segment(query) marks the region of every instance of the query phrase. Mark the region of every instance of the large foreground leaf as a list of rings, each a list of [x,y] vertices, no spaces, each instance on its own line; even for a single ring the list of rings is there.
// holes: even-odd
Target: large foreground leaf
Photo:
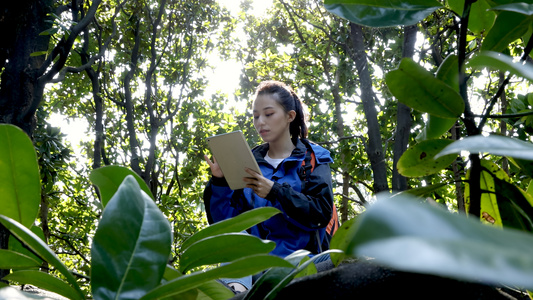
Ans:
[[[75,277],[71,273],[44,241],[26,227],[14,220],[0,214],[0,222],[15,236],[30,249],[47,262],[63,275],[70,284],[77,292],[81,299],[85,297],[84,293],[80,289]]]
[[[37,215],[40,201],[40,178],[36,154],[32,143],[30,139],[22,130],[15,126],[6,124],[0,124],[0,193],[1,213],[6,216],[22,224],[27,227],[31,227]]]
[[[403,58],[398,69],[388,72],[385,76],[387,85],[391,93],[402,103],[412,108],[422,112],[426,112],[437,117],[456,119],[464,112],[464,101],[458,92],[444,82],[436,78],[428,71],[409,58]]]
[[[192,289],[180,294],[177,294],[165,299],[178,299],[180,300],[185,299],[185,300],[189,299],[193,300],[200,299],[209,300],[207,299],[216,300],[225,300],[230,298],[234,296],[233,292],[220,282],[215,280],[211,280],[204,283],[199,286],[195,289]],[[170,281],[184,275],[177,270],[168,265],[167,264],[163,278],[166,281]]]
[[[44,290],[56,293],[65,297],[69,299],[85,299],[84,297],[80,297],[76,290],[69,285],[65,282],[47,273],[35,270],[26,270],[22,271],[18,271],[7,275],[4,279],[17,282],[20,284],[30,284],[38,287]]]
[[[218,222],[196,233],[187,239],[182,245],[182,249],[184,250],[194,243],[200,240],[208,237],[226,233],[237,232],[243,231],[272,217],[280,212],[279,210],[273,207],[264,207],[260,208],[257,208],[243,213],[235,217]]]
[[[324,3],[325,8],[332,13],[349,20],[355,23],[371,27],[379,27],[394,26],[411,25],[416,24],[434,11],[442,6],[438,1],[432,0],[339,0],[325,0]]]
[[[31,258],[37,261],[41,264],[43,262],[41,258],[36,255],[31,251],[24,246],[15,236],[11,235],[10,235],[9,239],[8,248],[9,250],[22,254]],[[43,241],[45,241],[44,233],[43,232],[41,227],[33,225],[30,229],[30,231],[34,233],[37,236]]]
[[[305,270],[311,266],[313,266],[314,261],[319,260],[319,258],[333,253],[340,253],[343,251],[335,249],[331,249],[320,253],[316,255],[311,258],[302,260],[302,262],[295,270],[284,277],[273,287],[265,297],[255,298],[258,299],[272,300],[277,298],[277,296],[285,286],[286,286],[301,272]],[[316,267],[314,270],[316,274]]]
[[[239,258],[259,254],[266,254],[275,249],[275,243],[271,241],[263,240],[251,235],[242,233],[228,233],[206,238],[193,244],[183,252],[180,258],[180,270],[183,274],[196,267],[200,266],[233,261]]]
[[[37,268],[41,266],[41,262],[38,261],[30,257],[20,253],[16,252],[10,250],[0,249],[0,269],[24,269]]]
[[[389,195],[380,195],[378,201],[367,209],[358,219],[348,250],[353,256],[367,256],[375,258],[376,262],[401,270],[437,275],[470,281],[479,281],[491,284],[504,284],[533,290],[533,257],[530,252],[533,247],[533,235],[510,229],[502,229],[481,224],[478,220],[470,219],[462,215],[452,213],[442,208],[422,203],[406,195],[398,195],[391,199]]]
[[[205,283],[218,278],[240,278],[245,276],[252,275],[272,267],[285,267],[292,268],[292,264],[281,258],[276,256],[263,254],[243,258],[230,263],[204,272],[202,271],[193,273],[186,276],[182,276],[163,284],[146,294],[142,299],[153,299],[166,297],[179,294],[196,287],[200,286]]]
[[[461,140],[454,142],[443,149],[436,157],[440,157],[446,155],[454,153],[459,153],[462,151],[467,151],[473,153],[487,153],[495,155],[507,156],[522,159],[533,160],[533,144],[531,143],[508,137],[500,136],[497,135],[485,136],[478,135],[476,136],[467,137]]]
[[[167,220],[161,213],[153,201],[146,193],[142,192],[134,176],[127,176],[116,193],[106,206],[94,238],[91,250],[92,261],[91,280],[94,298],[111,299],[139,298],[159,284],[162,278],[169,255],[172,239],[170,225]]]

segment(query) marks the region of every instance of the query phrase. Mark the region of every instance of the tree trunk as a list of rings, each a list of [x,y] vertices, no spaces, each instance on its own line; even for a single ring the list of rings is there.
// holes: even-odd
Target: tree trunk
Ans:
[[[500,98],[501,102],[501,113],[503,114],[506,112],[507,108],[507,101],[506,94],[507,93],[503,92]],[[505,136],[507,136],[508,132],[507,131],[506,121],[504,120],[500,120],[500,135]],[[502,168],[508,175],[509,173],[509,165],[508,158],[504,156],[503,158],[502,156]],[[499,84],[501,85],[505,80],[505,73],[503,72],[499,72]]]
[[[0,87],[0,123],[6,123],[15,125],[21,128],[31,137],[36,124],[33,107],[37,107],[41,100],[43,85],[38,82],[39,70],[44,63],[45,55],[31,56],[32,52],[47,51],[49,42],[49,35],[38,35],[50,27],[49,23],[44,22],[51,11],[51,0],[20,1],[4,3],[7,7],[0,15],[0,27],[7,37],[3,37],[0,56],[0,65],[5,69],[1,72]]]
[[[0,84],[0,123],[15,124],[32,138],[36,123],[35,114],[42,100],[45,86],[63,67],[77,36],[93,19],[101,0],[94,0],[90,7],[88,15],[72,27],[67,38],[62,39],[49,54],[50,35],[41,35],[41,33],[51,28],[51,17],[55,0],[23,0],[19,1],[3,1],[3,6],[0,12],[0,31],[4,34],[0,46],[0,67],[1,71]],[[0,249],[7,249],[8,245],[9,232],[2,226],[0,226]],[[0,278],[7,274],[10,270],[0,270]],[[44,52],[48,54],[35,55]],[[73,10],[78,9],[71,6]]]
[[[395,135],[392,182],[392,189],[398,191],[403,191],[407,189],[407,179],[398,173],[397,166],[398,161],[407,148],[411,129],[411,109],[402,103],[398,103],[397,114],[397,123]],[[415,47],[417,28],[415,25],[405,27],[404,36],[402,57],[407,57],[412,58],[414,54],[414,45]]]
[[[463,65],[466,60],[467,36],[467,30],[471,5],[476,1],[474,0],[466,0],[464,6],[463,15],[461,18],[458,50],[459,72],[459,81],[460,93],[465,103],[464,119],[463,119],[468,136],[480,135],[480,131],[475,122],[475,116],[470,107],[468,99],[467,86],[467,77]],[[471,166],[470,173],[470,178],[468,179],[469,191],[469,209],[468,213],[478,217],[480,216],[481,198],[480,177],[481,179],[481,164],[479,154],[470,154],[469,158]]]
[[[351,32],[350,33],[352,45],[354,52],[354,58],[359,77],[360,82],[361,98],[363,105],[368,127],[368,142],[366,147],[366,151],[369,158],[373,172],[374,183],[373,186],[375,193],[389,190],[387,179],[387,168],[385,163],[385,159],[383,151],[381,135],[374,100],[374,95],[372,87],[372,82],[368,68],[368,64],[365,49],[362,30],[361,26],[354,23],[350,23]]]
[[[459,156],[453,161],[452,166],[453,174],[456,188],[456,192],[458,211],[460,213],[466,213],[465,200],[463,191],[462,176],[463,176],[462,171],[458,168],[459,163],[463,159]],[[461,132],[459,125],[457,121],[453,127],[452,126],[451,132],[452,136],[452,140],[456,141],[460,139]]]
[[[139,26],[140,28],[140,21],[138,21],[135,30],[135,44],[132,50],[130,69],[124,80],[125,101],[126,115],[126,120],[131,154],[130,165],[133,171],[135,171],[140,177],[144,179],[144,176],[140,167],[140,158],[138,153],[139,145],[136,134],[136,131],[134,123],[135,116],[134,115],[134,107],[131,86],[131,82],[137,67],[139,57],[140,37]]]
[[[49,36],[39,34],[51,26],[44,22],[51,10],[51,0],[25,0],[15,2],[9,1],[3,3],[3,9],[0,13],[0,28],[3,35],[2,42],[0,46],[0,68],[5,68],[1,71],[0,86],[0,123],[12,124],[18,126],[31,137],[36,125],[33,108],[40,102],[42,93],[34,93],[45,87],[38,84],[38,75],[36,71],[43,65],[45,55],[31,57],[31,53],[48,50]],[[0,249],[7,249],[10,233],[4,226],[0,224]],[[0,270],[0,279],[9,273],[9,270]]]

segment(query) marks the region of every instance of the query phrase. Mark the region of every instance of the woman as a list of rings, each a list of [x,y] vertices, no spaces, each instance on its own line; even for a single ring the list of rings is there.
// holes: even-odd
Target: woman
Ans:
[[[276,242],[276,246],[272,254],[284,257],[299,249],[305,249],[315,254],[324,251],[325,229],[332,215],[333,203],[332,183],[329,163],[333,162],[328,150],[307,141],[307,127],[302,103],[293,90],[283,83],[276,81],[267,81],[260,84],[257,89],[253,106],[254,127],[265,143],[252,150],[263,175],[261,175],[249,169],[245,170],[251,177],[242,179],[246,182],[246,188],[234,191],[229,188],[223,174],[216,161],[211,161],[206,154],[205,158],[213,175],[204,192],[204,200],[209,222],[212,223],[233,217],[245,211],[260,207],[274,206],[283,212],[251,228],[249,233],[258,237]],[[317,157],[315,167],[303,184],[302,175],[302,164],[309,150]]]

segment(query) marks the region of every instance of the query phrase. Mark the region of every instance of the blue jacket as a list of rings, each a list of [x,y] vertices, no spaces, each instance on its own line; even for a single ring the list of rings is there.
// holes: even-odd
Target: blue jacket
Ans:
[[[266,199],[258,196],[249,188],[237,190],[231,190],[224,178],[212,177],[204,192],[204,200],[209,224],[233,217],[245,211],[260,207],[272,206],[277,208],[283,212],[266,221],[251,228],[249,233],[263,239],[267,239],[276,242],[276,247],[271,253],[279,256],[284,257],[300,249],[306,249],[313,253],[319,253],[319,245],[325,237],[325,228],[332,217],[333,201],[332,182],[329,164],[333,162],[329,151],[313,143],[309,143],[316,158],[316,165],[302,191],[302,182],[300,174],[307,149],[304,143],[300,139],[290,157],[286,158],[275,170],[264,158],[268,150],[268,144],[261,145],[252,150],[264,177],[275,182]]]

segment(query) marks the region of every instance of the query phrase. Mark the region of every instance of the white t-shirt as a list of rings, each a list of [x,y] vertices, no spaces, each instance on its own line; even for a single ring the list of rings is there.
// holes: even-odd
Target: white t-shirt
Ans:
[[[275,159],[270,157],[267,152],[266,156],[264,157],[266,161],[274,167],[275,170],[279,165],[284,159],[285,158]]]

